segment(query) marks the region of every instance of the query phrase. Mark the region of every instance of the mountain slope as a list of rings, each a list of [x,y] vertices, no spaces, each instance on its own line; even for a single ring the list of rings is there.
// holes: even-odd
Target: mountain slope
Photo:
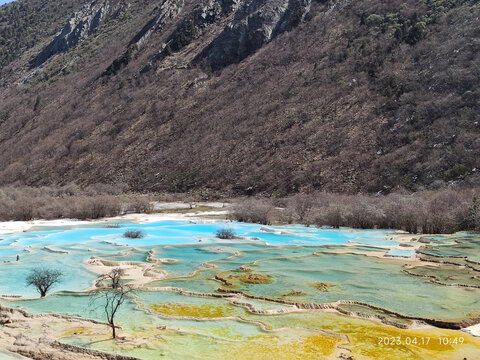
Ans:
[[[2,63],[0,95],[0,182],[34,185],[68,183],[126,183],[138,191],[164,190],[169,191],[210,190],[236,194],[263,193],[284,194],[301,190],[322,189],[337,191],[387,191],[399,186],[411,189],[477,182],[480,165],[479,73],[480,53],[479,4],[475,1],[435,0],[382,2],[378,1],[234,0],[185,1],[179,0],[122,2],[110,0],[94,3],[72,1],[72,12],[55,18],[49,26],[60,33],[75,16],[93,6],[107,5],[110,10],[93,31],[84,31],[72,46],[50,51],[58,36],[44,31]],[[8,39],[7,26],[0,20],[0,36]],[[56,8],[58,0],[47,0],[42,9]],[[11,42],[1,43],[0,54],[10,52]],[[10,8],[12,4],[0,8],[0,19]],[[26,6],[27,1],[20,0],[14,6]],[[36,15],[50,16],[47,10]]]

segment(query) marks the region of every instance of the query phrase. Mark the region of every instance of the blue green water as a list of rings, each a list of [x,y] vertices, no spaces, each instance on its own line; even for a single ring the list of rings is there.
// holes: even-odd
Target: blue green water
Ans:
[[[99,224],[55,227],[39,227],[27,232],[2,235],[0,243],[0,294],[18,295],[35,300],[20,300],[14,303],[33,311],[44,312],[52,311],[84,316],[84,298],[80,295],[64,294],[54,295],[60,291],[79,292],[89,288],[98,276],[85,268],[84,262],[93,256],[112,261],[125,261],[146,262],[149,251],[153,251],[154,258],[175,259],[173,263],[156,263],[157,268],[168,272],[167,279],[148,284],[152,287],[177,287],[200,293],[214,293],[222,284],[212,279],[220,272],[232,277],[243,273],[235,271],[241,267],[248,267],[252,273],[270,276],[274,281],[269,284],[257,284],[237,283],[235,289],[261,296],[305,302],[329,302],[339,300],[354,300],[364,302],[408,315],[451,319],[466,318],[480,310],[480,289],[447,287],[431,283],[426,279],[411,276],[402,271],[402,257],[415,255],[413,250],[392,249],[399,244],[391,239],[392,231],[378,230],[326,229],[296,225],[264,227],[260,225],[231,222],[194,223],[189,221],[163,221],[142,224],[121,223],[115,228],[108,228]],[[64,273],[63,280],[52,289],[52,294],[45,299],[36,300],[37,294],[33,288],[25,286],[25,279],[31,269],[37,267],[57,268]],[[428,247],[427,251],[457,254],[477,248],[479,238],[460,234],[453,240],[442,238]],[[231,240],[221,240],[215,237],[216,230],[228,226],[241,238]],[[382,251],[392,256],[391,260],[356,254],[340,254],[342,250],[365,253]],[[127,239],[123,235],[126,230],[141,230],[146,236],[140,239]],[[315,283],[331,284],[327,291],[318,290]],[[158,296],[159,302],[168,301],[168,297]],[[16,261],[16,254],[20,255],[20,261]],[[297,292],[302,296],[288,295]],[[65,303],[66,297],[74,298]]]
[[[14,360],[27,359],[23,357],[22,356],[11,353],[4,351],[0,350],[0,359],[5,360]]]
[[[480,239],[478,234],[472,234],[458,233],[461,235],[453,236],[437,244],[432,244],[423,249],[422,252],[428,255],[452,257],[463,257],[474,262],[480,263]]]
[[[396,249],[392,249],[385,254],[388,256],[409,257],[414,256],[415,254],[415,250]]]
[[[80,291],[88,287],[96,276],[85,269],[82,262],[92,256],[99,256],[108,260],[121,261],[145,261],[149,250],[154,249],[157,257],[179,259],[177,263],[162,266],[174,276],[187,276],[205,262],[232,255],[227,253],[210,251],[202,247],[179,247],[167,245],[206,244],[222,244],[231,245],[231,240],[220,240],[214,237],[217,230],[226,226],[234,230],[236,234],[251,240],[244,240],[245,246],[250,242],[253,250],[267,243],[273,245],[308,245],[345,244],[351,241],[370,243],[381,243],[386,246],[391,245],[391,241],[386,240],[384,231],[352,231],[348,229],[340,231],[310,228],[299,226],[269,227],[269,231],[275,231],[279,234],[261,231],[262,226],[253,224],[216,222],[197,224],[187,221],[162,221],[160,222],[139,224],[121,223],[118,228],[109,228],[97,224],[87,225],[38,227],[32,231],[5,235],[1,235],[0,248],[0,290],[1,294],[14,294],[31,297],[36,295],[34,289],[23,286],[26,277],[30,269],[40,266],[58,268],[66,273],[61,285],[53,290]],[[128,239],[123,236],[124,232],[133,229],[141,230],[146,236],[140,239]],[[46,250],[45,246],[53,250],[68,253],[57,253]],[[21,261],[15,261],[18,254]],[[251,260],[257,259],[256,254]]]

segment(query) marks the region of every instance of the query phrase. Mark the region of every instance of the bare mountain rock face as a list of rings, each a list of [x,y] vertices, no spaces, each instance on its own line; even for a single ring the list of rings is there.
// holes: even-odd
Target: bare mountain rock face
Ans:
[[[125,52],[114,60],[102,74],[107,76],[116,74],[130,62],[132,58],[148,40],[149,37],[155,32],[157,33],[162,31],[165,24],[176,19],[177,17],[182,11],[185,4],[184,0],[164,0],[160,6],[160,7],[154,9],[155,16],[131,39]],[[161,51],[160,54],[156,54],[154,60],[147,65],[142,72],[148,71],[152,66],[153,62],[161,56]],[[162,51],[165,47],[165,44],[162,45]]]
[[[130,42],[129,45],[133,45],[140,46],[146,41],[153,31],[161,31],[162,27],[166,22],[175,18],[182,11],[184,4],[184,0],[164,0],[157,11],[157,8],[156,11],[157,15],[156,15],[143,27],[141,31],[136,34]]]
[[[206,46],[204,50],[193,59],[192,64],[200,63],[212,70],[219,70],[233,63],[237,63],[253,53],[280,34],[293,28],[302,22],[305,16],[310,10],[311,0],[258,0],[254,1],[240,0],[209,0],[195,6],[194,10],[187,14],[162,46],[159,52],[144,70],[149,70],[154,65],[173,53],[179,51],[204,34],[210,25],[226,21],[225,25],[215,30],[217,34]]]
[[[311,0],[261,0],[259,1],[240,1],[236,3],[237,7],[233,19],[215,39],[206,48],[196,59],[198,62],[204,60],[207,65],[214,70],[218,70],[233,63],[237,63],[253,53],[278,35],[286,31],[290,30],[301,22],[309,11],[311,4]]]
[[[208,0],[203,2],[195,3],[191,6],[190,10],[185,12],[173,32],[171,32],[165,42],[161,44],[159,51],[141,72],[146,72],[157,66],[163,60],[174,53],[183,49],[206,33],[209,26],[220,22],[229,16],[232,12],[238,8],[239,0]]]
[[[61,32],[56,36],[54,40],[33,59],[31,63],[32,68],[40,66],[51,57],[56,54],[67,51],[75,46],[88,36],[96,33],[106,18],[110,8],[108,1],[96,1],[87,5],[73,15],[68,21]]]

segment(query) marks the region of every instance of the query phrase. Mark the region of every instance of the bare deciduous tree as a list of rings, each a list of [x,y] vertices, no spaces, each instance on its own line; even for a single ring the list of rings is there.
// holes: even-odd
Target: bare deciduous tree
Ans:
[[[303,223],[309,213],[314,206],[314,197],[310,195],[306,194],[297,194],[290,199],[290,205],[294,210],[294,211],[297,216],[300,223]]]
[[[116,330],[114,320],[118,310],[123,303],[126,299],[128,294],[133,290],[131,287],[123,285],[119,285],[115,288],[111,288],[101,292],[101,296],[104,301],[104,309],[107,320],[112,330],[112,336],[115,340],[116,336]]]
[[[106,279],[111,281],[109,284],[97,290],[92,293],[92,302],[102,302],[99,306],[103,307],[108,323],[112,330],[112,336],[115,340],[116,336],[115,317],[119,309],[126,299],[129,293],[133,291],[133,288],[127,285],[121,284],[121,279],[124,274],[124,270],[120,268],[114,268],[107,274],[101,275],[100,279]]]
[[[251,222],[266,225],[270,225],[270,213],[272,212],[273,206],[269,204],[266,200],[252,199],[245,200],[247,201],[237,203],[233,206],[231,211],[229,217],[235,220],[242,222]]]
[[[40,268],[34,268],[29,274],[26,279],[27,286],[31,286],[31,285],[35,286],[38,292],[40,293],[41,297],[45,297],[46,293],[50,290],[53,285],[60,282],[63,275],[60,271],[52,269]]]

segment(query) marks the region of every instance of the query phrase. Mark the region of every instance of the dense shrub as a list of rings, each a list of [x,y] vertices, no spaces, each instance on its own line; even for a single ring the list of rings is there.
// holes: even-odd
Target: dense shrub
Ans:
[[[139,239],[145,237],[145,235],[142,231],[138,230],[128,230],[122,235],[126,238],[135,239]]]
[[[235,238],[235,234],[233,230],[229,228],[221,228],[216,231],[216,236],[221,239],[231,239]]]

